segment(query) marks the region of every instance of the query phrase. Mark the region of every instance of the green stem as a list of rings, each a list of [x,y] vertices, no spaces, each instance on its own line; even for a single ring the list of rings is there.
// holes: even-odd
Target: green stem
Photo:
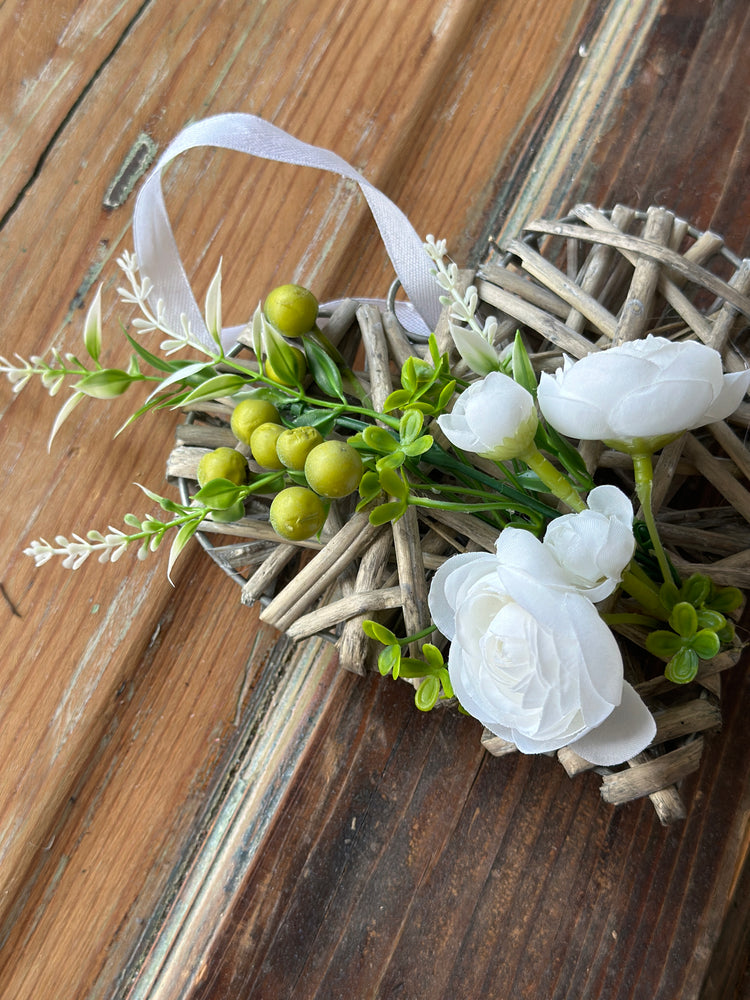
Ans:
[[[606,613],[600,615],[603,621],[610,626],[631,624],[638,625],[642,625],[653,628],[659,624],[658,620],[652,617],[635,613]]]
[[[413,642],[417,641],[430,635],[437,630],[434,624],[416,633],[397,640],[399,647],[403,647],[407,646]]]
[[[224,362],[246,376],[252,381],[259,382],[272,389],[288,396],[290,400],[303,403],[312,407],[334,410],[340,409],[344,405],[341,400],[327,400],[310,397],[300,390],[274,382],[236,362],[233,358],[226,357]],[[373,421],[380,421],[395,430],[399,429],[400,421],[396,418],[379,412],[369,407],[345,403],[346,412],[367,416]]]
[[[567,478],[545,458],[539,450],[532,444],[526,451],[518,455],[548,488],[556,496],[574,511],[580,512],[586,509],[586,504]]]
[[[465,513],[478,513],[496,510],[510,509],[517,510],[517,506],[507,500],[477,504],[469,504],[447,501],[435,500],[410,494],[407,499],[408,504],[413,506],[454,511]]]
[[[549,519],[559,516],[559,512],[547,504],[543,503],[525,491],[516,489],[485,473],[471,465],[456,458],[434,443],[432,447],[422,458],[426,463],[451,473],[459,479],[470,480],[484,484],[507,498],[511,506],[515,504],[522,505],[524,510],[530,510],[544,518]]]
[[[648,614],[662,621],[668,620],[668,615],[660,600],[657,592],[650,581],[644,582],[635,571],[635,564],[631,563],[630,567],[624,571],[622,575],[621,586],[624,591],[634,598]]]
[[[659,536],[652,507],[653,469],[651,454],[645,453],[632,454],[637,495],[642,506],[644,518],[652,545],[661,571],[664,582],[672,582],[673,578],[670,566]]]

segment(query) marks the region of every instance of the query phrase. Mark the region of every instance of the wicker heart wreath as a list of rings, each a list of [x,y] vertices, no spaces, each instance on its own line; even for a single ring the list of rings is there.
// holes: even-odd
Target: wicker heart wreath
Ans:
[[[239,585],[242,604],[263,603],[261,618],[296,640],[322,634],[336,643],[342,668],[361,674],[374,670],[411,682],[419,709],[456,705],[486,724],[481,740],[489,753],[555,752],[569,776],[597,768],[604,800],[617,805],[648,794],[664,824],[686,815],[676,785],[699,766],[704,733],[720,726],[720,673],[738,662],[742,645],[735,631],[750,578],[750,457],[744,445],[750,407],[741,401],[749,384],[742,345],[750,312],[750,269],[711,232],[699,232],[663,208],[598,210],[581,204],[564,221],[531,221],[517,238],[495,248],[476,273],[460,272],[433,239],[424,248],[444,305],[435,325],[410,314],[394,288],[386,304],[340,300],[300,339],[259,309],[245,329],[222,331],[220,272],[207,292],[202,339],[187,319],[171,320],[133,256],[121,262],[130,284],[121,297],[141,309],[128,371],[102,368],[99,296],[88,313],[83,336],[92,367],[69,358],[0,360],[18,390],[35,374],[55,393],[67,379],[73,388],[54,430],[86,396],[111,399],[142,380],[158,384],[139,412],[171,406],[187,412],[167,464],[167,478],[179,486],[179,501],[144,490],[172,519],[126,515],[127,529],[34,541],[26,551],[40,564],[59,554],[74,569],[92,553],[113,562],[133,544],[143,558],[172,532],[171,564],[192,536]],[[316,493],[309,466],[259,459],[260,451],[238,437],[232,414],[247,399],[261,399],[280,415],[273,436],[300,428],[317,441],[332,437],[355,462],[357,491],[321,491],[311,499],[320,521],[310,533],[282,529],[272,507],[284,492]],[[234,454],[239,473],[205,476],[206,460],[218,452]],[[156,330],[168,336],[160,356],[144,346],[140,337]]]

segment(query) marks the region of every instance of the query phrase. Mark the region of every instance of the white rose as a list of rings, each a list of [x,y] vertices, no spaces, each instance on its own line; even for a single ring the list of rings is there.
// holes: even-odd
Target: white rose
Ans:
[[[577,590],[593,602],[601,601],[615,591],[623,572],[632,560],[635,547],[632,504],[626,495],[615,486],[604,485],[592,489],[587,499],[588,509],[581,512],[562,516],[550,522],[544,536],[544,548],[551,552]]]
[[[538,419],[533,398],[528,391],[509,377],[499,372],[491,372],[485,378],[474,383],[459,396],[452,412],[438,417],[438,424],[453,445],[462,450],[471,452],[499,461],[519,456],[532,444],[537,427]]]
[[[593,353],[574,363],[566,357],[563,369],[558,369],[554,376],[542,372],[538,393],[538,402],[543,415],[556,430],[572,438],[612,442],[627,451],[656,449],[684,431],[723,419],[736,409],[748,388],[750,371],[724,375],[719,353],[703,344],[693,341],[673,342],[665,338],[649,336],[611,349]]]
[[[430,587],[429,605],[437,628],[451,640],[448,667],[454,690],[462,706],[492,732],[515,744],[523,753],[544,753],[569,745],[591,763],[605,765],[620,763],[641,751],[654,738],[654,719],[636,693],[623,679],[622,659],[615,638],[600,618],[592,603],[574,590],[548,586],[534,578],[533,566],[525,565],[522,573],[507,572],[495,554],[465,553],[450,558],[437,572]]]

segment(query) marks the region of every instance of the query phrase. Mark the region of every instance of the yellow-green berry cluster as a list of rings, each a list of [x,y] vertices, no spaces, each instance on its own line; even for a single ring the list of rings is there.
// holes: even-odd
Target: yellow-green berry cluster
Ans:
[[[271,525],[282,538],[297,541],[312,537],[320,531],[327,517],[329,502],[349,495],[357,490],[364,470],[359,452],[345,441],[332,437],[326,440],[314,426],[284,426],[276,405],[260,396],[249,396],[238,402],[232,413],[230,425],[235,438],[249,450],[251,458],[263,469],[291,473],[294,484],[282,489],[272,501],[269,514]],[[287,337],[300,337],[314,329],[318,310],[317,299],[305,289],[295,285],[283,285],[271,292],[264,303],[264,314],[277,332]],[[211,479],[224,478],[240,486],[248,481],[248,462],[240,451],[223,446],[204,456],[199,465],[198,480],[201,486]],[[305,356],[299,349],[286,345],[292,351],[299,381],[305,374]],[[240,502],[213,519],[229,520],[238,519],[244,512]],[[289,383],[275,372],[267,359],[264,372],[268,379],[283,385]],[[306,485],[299,484],[302,476]]]

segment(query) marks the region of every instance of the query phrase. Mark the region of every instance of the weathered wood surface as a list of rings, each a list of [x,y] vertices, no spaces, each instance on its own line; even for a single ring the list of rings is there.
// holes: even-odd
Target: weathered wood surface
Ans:
[[[306,642],[296,651],[239,602],[239,590],[196,549],[184,556],[173,589],[165,579],[165,557],[67,571],[55,564],[36,570],[22,551],[32,538],[119,524],[123,512],[148,510],[133,481],[161,489],[171,430],[168,416],[114,434],[133,407],[129,400],[81,406],[47,454],[47,437],[57,406],[38,385],[15,396],[0,384],[3,529],[0,731],[0,995],[11,998],[84,997],[446,997],[726,997],[741,976],[747,912],[748,690],[740,669],[727,682],[724,732],[707,738],[702,766],[684,790],[690,813],[683,827],[662,830],[648,802],[615,810],[600,802],[593,775],[569,779],[553,760],[486,756],[475,722],[451,714],[420,716],[408,687],[339,673],[329,647]],[[0,7],[0,41],[6,64],[0,115],[3,138],[2,355],[78,350],[82,313],[101,274],[110,344],[104,363],[118,365],[126,356],[116,332],[115,257],[130,245],[132,197],[113,210],[101,205],[111,181],[142,132],[162,148],[189,121],[220,111],[249,110],[347,158],[405,209],[418,231],[445,237],[458,261],[482,256],[488,236],[510,235],[528,215],[558,215],[576,201],[664,203],[749,254],[746,111],[750,17],[744,0],[632,0],[341,2],[196,3],[188,9],[164,0],[119,4],[29,1]],[[222,255],[227,320],[241,323],[271,284],[300,279],[325,296],[384,294],[391,276],[357,190],[313,171],[273,167],[232,154],[189,153],[169,170],[165,189],[198,299]]]

